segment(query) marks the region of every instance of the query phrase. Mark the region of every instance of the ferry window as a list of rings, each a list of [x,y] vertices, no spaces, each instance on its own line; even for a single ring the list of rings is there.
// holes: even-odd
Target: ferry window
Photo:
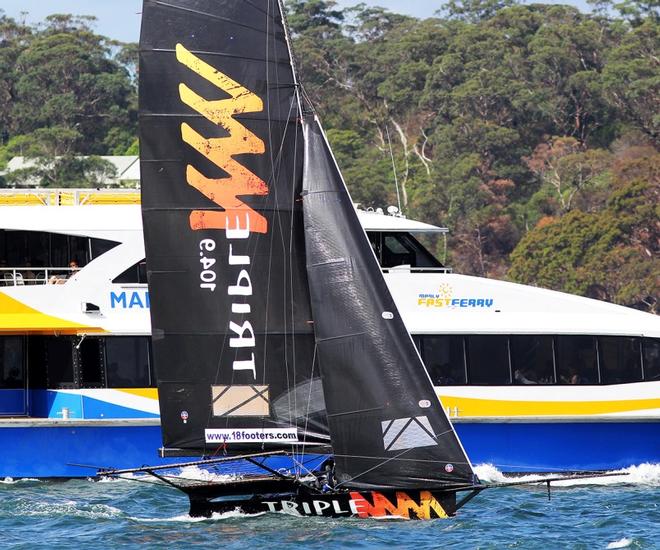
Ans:
[[[660,380],[660,339],[643,338],[643,355],[645,380]]]
[[[120,388],[137,387],[147,387],[151,386],[149,363],[149,337],[107,337],[105,341],[105,355],[106,375],[108,387]]]
[[[23,338],[19,336],[8,336],[6,337],[0,337],[0,389],[12,389],[23,388],[25,384],[23,363],[24,359],[24,353]]]
[[[5,231],[6,244],[5,255],[8,267],[20,267],[28,265],[35,266],[43,266],[48,265],[49,245],[48,233],[33,231]]]
[[[512,335],[510,339],[510,347],[514,384],[551,384],[555,383],[552,336],[542,335]]]
[[[56,337],[32,336],[27,336],[27,363],[29,384],[31,389],[45,389],[47,386],[46,347],[47,340]]]
[[[138,283],[147,284],[146,267],[146,261],[142,260],[129,268],[122,273],[113,280],[113,283],[121,284]]]
[[[49,266],[49,234],[42,232],[25,232],[27,236],[26,249],[23,256],[23,261],[19,264],[13,264],[19,266],[28,265],[36,267],[37,266]]]
[[[556,355],[558,382],[565,384],[598,384],[598,378],[595,339],[593,336],[557,336],[556,341]]]
[[[423,337],[416,335],[412,335],[412,339],[415,346],[419,354],[423,357],[422,346],[422,339]]]
[[[67,236],[62,234],[52,234],[50,241],[50,266],[67,266],[70,260],[75,259],[69,255]],[[75,258],[81,267],[84,263],[81,258]]]
[[[80,342],[77,351],[77,358],[80,377],[80,386],[84,388],[95,388],[104,387],[104,382],[101,339],[87,337]]]
[[[112,241],[88,237],[35,231],[26,231],[0,230],[0,258],[10,267],[66,267],[70,261],[75,259],[82,267],[92,260],[120,243]]]
[[[625,337],[598,337],[599,362],[601,378],[601,382],[608,384],[616,383],[637,382],[642,380],[642,376],[640,346],[640,342],[638,338]]]
[[[71,236],[67,236],[68,246],[68,256],[65,264],[61,265],[68,265],[71,260],[76,260],[81,268],[90,261],[91,254],[89,244],[89,240],[87,237]]]
[[[92,259],[96,258],[104,254],[119,244],[118,242],[106,240],[104,239],[90,238],[90,243],[91,255]]]
[[[466,377],[463,342],[463,337],[459,335],[426,335],[421,337],[423,359],[434,385],[462,385],[466,384]]]
[[[384,233],[382,236],[382,267],[393,267],[401,265],[409,265],[412,267],[443,267],[412,235],[405,233]]]
[[[380,232],[367,232],[367,236],[376,257],[382,268],[382,256],[381,251],[382,247],[382,243],[381,239],[382,235]]]
[[[71,387],[75,385],[72,350],[73,346],[72,339],[68,337],[52,337],[46,339],[46,359],[48,388]]]
[[[21,263],[26,256],[27,250],[26,232],[22,231],[3,230],[3,248],[4,256],[7,266],[11,267]]]
[[[467,351],[468,379],[470,384],[481,385],[502,385],[511,383],[511,374],[510,370],[507,340],[507,336],[491,335],[470,335],[466,337]]]

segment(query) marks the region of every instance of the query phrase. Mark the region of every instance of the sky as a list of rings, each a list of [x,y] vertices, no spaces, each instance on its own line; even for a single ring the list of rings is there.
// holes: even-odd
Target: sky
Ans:
[[[23,21],[22,12],[27,12],[25,22],[34,23],[41,21],[48,15],[56,13],[65,13],[79,15],[94,15],[98,20],[94,28],[97,33],[110,38],[126,42],[137,42],[139,37],[140,19],[142,0],[0,0],[0,8],[7,16]],[[392,11],[422,18],[432,16],[444,3],[439,0],[364,0],[366,4],[382,6]],[[573,5],[584,11],[588,10],[587,0],[566,0],[562,1],[538,0],[547,3],[563,3]],[[338,4],[343,7],[357,4],[359,0],[339,0]]]

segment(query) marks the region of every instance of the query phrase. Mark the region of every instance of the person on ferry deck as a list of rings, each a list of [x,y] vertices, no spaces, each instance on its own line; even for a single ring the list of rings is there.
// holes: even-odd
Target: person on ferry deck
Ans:
[[[25,269],[21,271],[26,284],[36,284],[36,276],[32,268],[32,263],[26,259],[23,263]]]
[[[77,260],[74,259],[69,262],[69,271],[64,275],[55,275],[51,276],[49,280],[49,284],[64,284],[68,278],[69,279],[74,276],[79,269],[80,269]]]
[[[77,260],[74,259],[69,262],[69,266],[70,270],[66,277],[67,279],[72,277],[80,269]]]

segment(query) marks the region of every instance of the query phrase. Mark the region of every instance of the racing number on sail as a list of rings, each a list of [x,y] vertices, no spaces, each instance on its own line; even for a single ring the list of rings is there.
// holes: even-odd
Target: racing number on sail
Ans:
[[[263,111],[263,103],[257,95],[194,55],[181,44],[176,44],[176,56],[178,61],[230,96],[228,99],[208,100],[198,96],[185,82],[178,85],[181,101],[199,113],[210,122],[221,127],[228,132],[228,136],[205,138],[186,122],[181,123],[181,136],[185,142],[230,176],[225,178],[208,178],[190,163],[186,168],[187,183],[224,209],[220,212],[211,210],[193,210],[190,215],[190,226],[192,230],[213,229],[224,229],[227,241],[240,241],[249,238],[250,232],[267,233],[267,220],[237,197],[244,195],[265,195],[269,193],[266,184],[232,157],[246,153],[263,154],[265,150],[263,141],[234,118],[236,114]],[[214,413],[218,416],[233,414],[237,416],[269,416],[267,385],[259,394],[261,406],[247,406],[254,398],[250,389],[255,386],[212,386]],[[255,336],[252,324],[248,318],[241,325],[231,320],[229,328],[236,334],[229,339],[229,347],[248,349],[250,359],[235,359],[232,364],[233,371],[249,371],[256,382],[255,356],[251,351],[255,346]],[[236,283],[226,288],[229,296],[251,296],[253,290],[249,272],[243,268],[238,273]],[[229,244],[228,265],[246,266],[250,264],[250,256],[234,254],[233,242]],[[220,405],[227,396],[245,395],[246,391],[248,396],[244,401],[224,409]],[[250,303],[231,303],[232,313],[245,314],[251,313]],[[209,282],[201,282],[200,288],[208,288]]]

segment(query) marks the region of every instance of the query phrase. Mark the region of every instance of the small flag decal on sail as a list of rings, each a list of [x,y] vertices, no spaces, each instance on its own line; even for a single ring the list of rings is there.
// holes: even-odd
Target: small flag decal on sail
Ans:
[[[214,416],[270,416],[269,397],[269,386],[265,385],[233,385],[229,386],[220,385],[216,386],[211,386],[212,395],[213,411]]]
[[[437,444],[433,431],[427,416],[417,416],[419,417],[402,418],[384,421],[381,422],[383,434],[383,438],[384,446],[386,451],[392,451],[408,449],[420,447],[433,446]]]

